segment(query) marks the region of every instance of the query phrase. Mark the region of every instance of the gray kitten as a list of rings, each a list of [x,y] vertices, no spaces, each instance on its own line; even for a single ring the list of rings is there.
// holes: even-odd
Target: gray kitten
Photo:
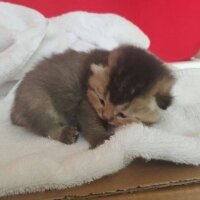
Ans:
[[[69,144],[74,143],[78,137],[78,133],[81,126],[81,131],[92,147],[94,147],[110,137],[110,133],[105,128],[102,121],[99,118],[94,110],[89,103],[86,96],[87,84],[87,80],[91,72],[89,64],[101,61],[102,64],[102,56],[104,57],[105,51],[100,52],[92,51],[89,57],[87,53],[73,51],[68,49],[65,53],[53,56],[45,59],[36,66],[36,68],[29,72],[22,81],[17,89],[13,109],[12,107],[11,119],[14,124],[21,126],[23,126],[34,133],[60,141]]]

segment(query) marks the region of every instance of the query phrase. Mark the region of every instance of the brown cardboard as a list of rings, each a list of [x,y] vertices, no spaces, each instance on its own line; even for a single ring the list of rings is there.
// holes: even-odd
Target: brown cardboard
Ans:
[[[186,186],[182,187],[183,186],[177,187],[153,191],[144,192],[140,193],[132,194],[126,194],[114,196],[99,198],[96,200],[199,200],[200,198],[200,186],[198,185],[188,185],[190,186]]]
[[[158,196],[170,196],[177,195],[181,196],[182,192],[182,199],[194,193],[194,195],[200,195],[200,167],[173,164],[173,163],[157,161],[146,162],[142,160],[136,160],[131,165],[115,174],[108,176],[94,182],[77,187],[61,191],[50,191],[42,193],[38,193],[30,195],[16,196],[17,197],[2,198],[5,200],[19,200],[58,199],[62,199],[66,196],[68,196],[64,199],[97,199],[101,200],[105,199],[107,200],[112,199],[137,199],[151,199],[150,196],[152,196],[152,199],[166,199]]]

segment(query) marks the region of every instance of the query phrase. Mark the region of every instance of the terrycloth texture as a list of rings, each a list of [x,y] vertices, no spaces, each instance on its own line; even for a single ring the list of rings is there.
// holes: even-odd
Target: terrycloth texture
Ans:
[[[135,157],[142,157],[146,159],[159,159],[172,161],[178,163],[192,164],[196,165],[200,164],[200,140],[199,136],[200,130],[200,104],[199,100],[200,94],[200,86],[199,82],[200,74],[200,68],[179,70],[175,72],[178,78],[174,91],[175,101],[172,107],[168,109],[162,121],[158,124],[150,128],[142,126],[141,124],[135,124],[119,129],[111,139],[104,144],[93,150],[89,150],[87,142],[83,138],[79,138],[78,142],[72,145],[67,145],[45,138],[40,137],[29,133],[21,127],[14,126],[10,123],[9,118],[10,110],[18,81],[22,78],[25,73],[31,69],[36,62],[44,56],[48,56],[54,52],[61,52],[70,47],[80,50],[87,50],[96,47],[110,49],[122,43],[127,43],[136,44],[146,48],[149,44],[148,38],[136,27],[129,22],[115,15],[103,15],[91,14],[80,12],[72,13],[48,20],[35,11],[29,9],[8,4],[0,3],[0,98],[0,196],[10,194],[40,191],[47,189],[60,189],[77,185],[97,179],[105,175],[115,172],[129,164]]]

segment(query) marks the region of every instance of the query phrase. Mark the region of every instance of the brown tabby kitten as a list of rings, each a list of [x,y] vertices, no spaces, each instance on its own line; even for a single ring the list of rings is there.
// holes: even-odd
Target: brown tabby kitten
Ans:
[[[11,115],[11,119],[13,123],[24,127],[37,134],[52,138],[68,144],[75,143],[79,130],[93,147],[97,146],[110,137],[111,133],[107,128],[109,124],[115,127],[134,122],[142,122],[147,124],[151,124],[156,122],[160,119],[162,111],[168,107],[171,103],[172,99],[170,92],[175,80],[169,69],[157,58],[145,50],[129,45],[123,45],[111,51],[101,50],[94,50],[88,53],[80,52],[69,50],[62,54],[55,55],[40,62],[36,68],[28,73],[22,81],[17,90],[15,99]]]

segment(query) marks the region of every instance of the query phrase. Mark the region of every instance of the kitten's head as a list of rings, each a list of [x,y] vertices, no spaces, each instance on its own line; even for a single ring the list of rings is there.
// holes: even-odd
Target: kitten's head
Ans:
[[[113,50],[109,53],[107,66],[103,66],[99,64],[92,64],[91,69],[92,73],[88,82],[88,92],[87,90],[88,99],[100,118],[115,126],[119,126],[134,122],[142,122],[146,124],[151,124],[159,121],[163,112],[172,102],[171,90],[175,80],[171,72],[157,57],[142,49],[130,45],[126,45]]]

